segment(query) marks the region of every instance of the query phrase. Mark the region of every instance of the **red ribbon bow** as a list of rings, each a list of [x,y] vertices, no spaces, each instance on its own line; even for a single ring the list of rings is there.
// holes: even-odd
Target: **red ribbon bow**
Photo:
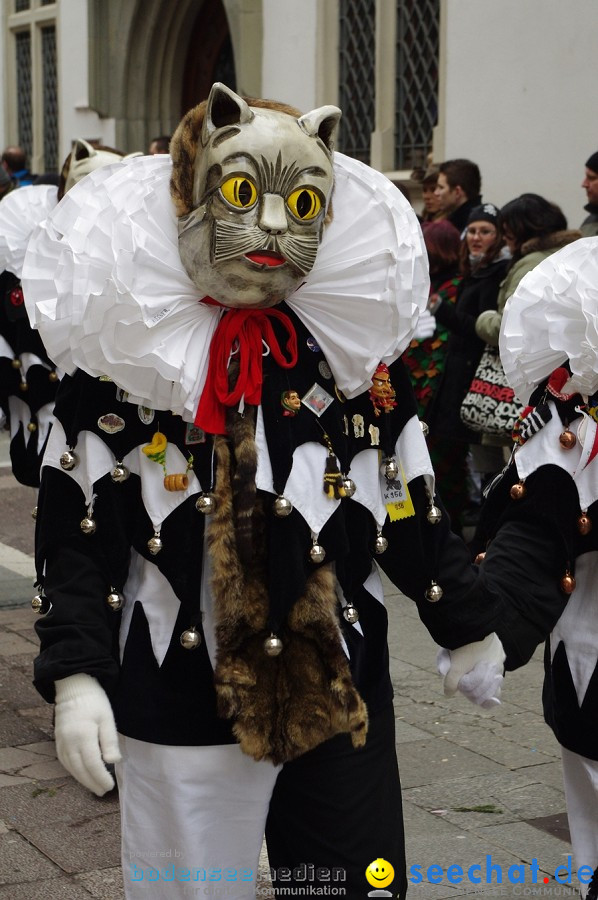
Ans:
[[[272,308],[262,309],[231,309],[224,314],[217,327],[211,342],[208,373],[195,418],[195,425],[211,434],[226,434],[226,407],[236,406],[243,396],[247,404],[258,405],[261,400],[263,378],[262,369],[263,340],[281,368],[293,368],[297,361],[297,337],[292,321],[285,313]],[[230,391],[228,384],[228,366],[235,342],[238,346],[239,372],[235,386]],[[271,318],[277,318],[284,326],[288,334],[286,345],[287,359],[282,352],[272,326]]]

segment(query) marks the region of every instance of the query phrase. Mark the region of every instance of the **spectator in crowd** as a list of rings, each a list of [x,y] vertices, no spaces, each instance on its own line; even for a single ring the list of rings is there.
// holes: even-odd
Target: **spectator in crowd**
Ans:
[[[420,317],[414,336],[403,357],[411,378],[418,407],[418,416],[427,423],[427,414],[441,380],[444,370],[449,330],[429,313],[424,312]],[[440,220],[424,224],[423,233],[428,256],[430,272],[430,299],[454,305],[460,280],[459,267],[461,240],[458,230],[448,221]],[[450,513],[454,510],[461,509],[465,502],[465,482],[460,445],[430,433],[428,437],[428,447],[433,464],[439,492]]]
[[[585,176],[581,186],[586,192],[588,202],[584,208],[588,214],[581,225],[580,231],[584,237],[598,235],[598,151],[591,155],[585,164]]]
[[[465,426],[460,417],[461,404],[468,390],[484,349],[484,343],[476,334],[476,322],[481,312],[496,309],[498,291],[508,263],[503,257],[503,239],[498,223],[498,209],[490,203],[473,208],[470,213],[465,238],[461,246],[461,268],[462,280],[458,286],[456,303],[450,303],[441,297],[431,297],[430,309],[438,323],[448,329],[450,334],[444,371],[427,420],[433,438],[442,440],[453,447],[452,458],[453,471],[458,473],[462,483],[461,494],[451,506],[444,497],[456,532],[461,533],[464,515],[470,504],[467,489],[467,459],[470,447],[475,448],[480,441],[480,436]],[[478,451],[474,450],[474,466],[493,473],[503,467],[493,461],[483,460]],[[474,505],[479,506],[480,498],[476,496]]]
[[[461,233],[467,224],[471,210],[481,204],[481,177],[479,167],[472,161],[465,159],[454,159],[440,163],[435,193],[438,202],[440,213],[450,221]]]
[[[419,216],[420,222],[427,223],[444,218],[444,214],[441,212],[438,198],[435,193],[438,177],[438,166],[431,165],[425,171],[423,168],[415,169],[411,175],[411,180],[421,184],[422,194],[422,211]]]
[[[27,167],[27,159],[25,151],[20,146],[8,146],[4,151],[1,158],[2,166],[14,181],[17,187],[29,185],[33,183],[33,179]]]
[[[15,185],[10,175],[4,168],[0,168],[0,199],[12,190]]]
[[[168,154],[171,137],[170,135],[162,135],[153,138],[150,142],[148,150],[148,155],[164,154]]]
[[[476,333],[485,342],[497,347],[505,303],[514,292],[522,278],[541,261],[569,243],[582,237],[580,230],[567,230],[567,221],[559,206],[534,193],[524,193],[500,208],[499,224],[511,256],[506,276],[500,288],[496,308],[487,310],[481,313],[476,323]]]

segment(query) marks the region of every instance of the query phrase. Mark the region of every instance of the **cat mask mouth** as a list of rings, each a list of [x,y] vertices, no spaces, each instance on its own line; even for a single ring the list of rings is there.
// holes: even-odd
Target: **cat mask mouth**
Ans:
[[[245,254],[246,258],[250,260],[253,263],[261,267],[274,267],[286,264],[286,259],[280,254],[269,251],[253,251],[253,252]]]
[[[303,116],[270,101],[246,101],[221,84],[214,85],[203,109],[191,110],[174,135],[172,193],[179,219],[179,251],[184,267],[198,290],[228,307],[269,307],[289,298],[313,268],[327,218],[328,208],[333,188],[332,141],[341,114],[337,107],[322,107]],[[183,143],[199,132],[195,146]],[[201,122],[192,117],[202,115]]]

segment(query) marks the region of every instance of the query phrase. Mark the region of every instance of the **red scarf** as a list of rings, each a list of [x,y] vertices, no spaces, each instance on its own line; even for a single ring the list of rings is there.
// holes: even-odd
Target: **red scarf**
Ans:
[[[211,340],[208,373],[196,413],[195,424],[206,432],[213,434],[226,434],[226,407],[236,406],[243,397],[246,403],[256,405],[260,404],[263,379],[262,368],[263,340],[281,368],[293,368],[297,361],[297,337],[292,321],[285,313],[273,308],[260,309],[230,309],[222,317]],[[239,374],[235,385],[231,391],[228,385],[228,366],[235,342],[239,360]],[[276,318],[284,325],[288,334],[286,349],[289,359],[284,356],[272,327],[271,318]]]

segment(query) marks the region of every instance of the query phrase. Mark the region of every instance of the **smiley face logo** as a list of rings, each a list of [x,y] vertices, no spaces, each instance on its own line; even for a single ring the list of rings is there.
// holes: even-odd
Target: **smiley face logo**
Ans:
[[[379,888],[384,888],[391,884],[394,878],[394,867],[388,862],[382,858],[378,858],[370,863],[366,870],[365,875],[366,879],[371,886]]]

